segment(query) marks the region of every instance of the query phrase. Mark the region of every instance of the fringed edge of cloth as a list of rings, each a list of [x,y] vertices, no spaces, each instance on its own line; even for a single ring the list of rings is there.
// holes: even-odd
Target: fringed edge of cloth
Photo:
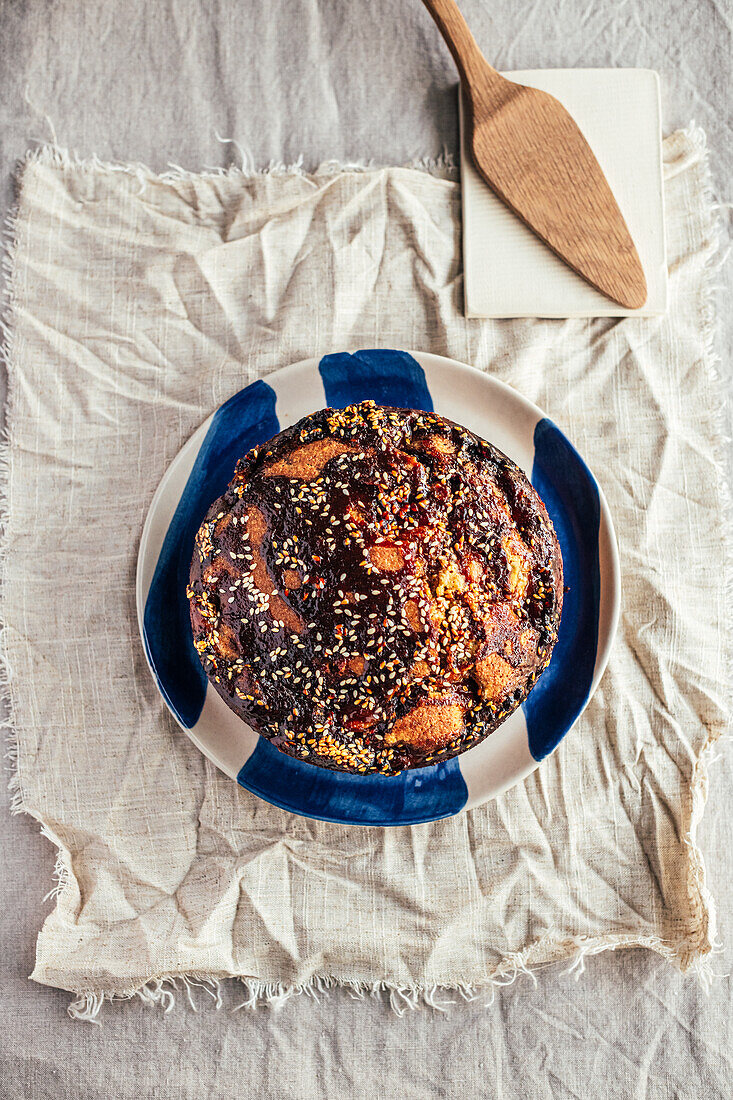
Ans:
[[[586,958],[612,949],[647,948],[695,973],[706,988],[717,976],[710,961],[721,949],[716,940],[716,910],[706,879],[704,857],[696,839],[707,796],[709,767],[720,757],[720,741],[730,741],[730,722],[725,729],[713,730],[694,764],[685,816],[688,824],[683,838],[689,854],[688,887],[691,911],[691,932],[677,943],[654,936],[622,934],[556,940],[547,936],[520,952],[507,955],[479,982],[457,982],[454,986],[357,981],[333,975],[315,975],[302,984],[291,984],[242,975],[168,974],[143,978],[135,988],[120,993],[106,990],[74,990],[68,1012],[72,1019],[98,1023],[103,1004],[136,999],[169,1013],[176,1004],[176,993],[184,992],[193,1010],[197,1010],[192,991],[202,989],[211,997],[216,1008],[223,1007],[222,982],[231,979],[243,987],[246,997],[230,1011],[268,1006],[276,1010],[299,995],[314,997],[340,985],[353,997],[386,998],[397,1016],[425,1005],[442,1012],[461,1001],[492,1004],[497,988],[512,984],[522,973],[536,983],[536,972],[550,965],[571,962],[568,971],[578,977],[584,972]],[[72,876],[68,854],[23,797],[22,770],[13,714],[12,673],[7,657],[1,599],[5,584],[5,520],[12,505],[9,492],[12,457],[14,325],[14,260],[18,245],[18,204],[5,219],[3,308],[0,312],[0,359],[8,374],[8,398],[5,428],[0,443],[0,629],[0,694],[7,716],[0,724],[6,731],[10,769],[11,813],[27,812],[40,822],[42,833],[59,846],[54,875],[56,882],[44,901],[62,895]],[[715,461],[724,513],[727,553],[725,588],[728,618],[733,621],[733,497],[727,475],[726,448],[731,441],[726,415],[726,393],[717,346],[716,297],[718,290],[713,277],[725,260],[721,254],[722,218],[714,198],[704,130],[694,125],[679,134],[691,142],[697,159],[703,163],[705,203],[708,215],[705,254],[706,277],[703,283],[703,334],[706,366],[718,390],[718,444]],[[142,192],[148,182],[227,177],[253,178],[264,175],[300,175],[315,179],[345,172],[361,172],[383,168],[374,164],[325,162],[311,174],[303,170],[303,157],[291,165],[272,163],[260,171],[254,168],[248,152],[235,141],[217,136],[219,141],[232,144],[241,158],[241,164],[194,173],[175,165],[159,174],[140,164],[105,163],[96,157],[82,159],[54,144],[41,146],[22,161],[16,176],[17,199],[19,203],[24,170],[35,162],[90,171],[121,172],[137,179]],[[402,166],[455,180],[459,171],[450,155]],[[726,637],[728,681],[733,686],[733,637]]]

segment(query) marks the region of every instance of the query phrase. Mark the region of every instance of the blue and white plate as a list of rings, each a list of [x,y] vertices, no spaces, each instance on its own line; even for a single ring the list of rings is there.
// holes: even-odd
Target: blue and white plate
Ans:
[[[194,743],[226,774],[260,798],[294,813],[335,822],[385,826],[415,824],[446,817],[490,799],[527,776],[556,747],[580,715],[604,672],[619,613],[619,569],[615,535],[605,499],[592,473],[567,439],[541,411],[505,384],[470,367],[433,354],[380,349],[328,355],[279,370],[234,395],[197,430],[167,470],[151,504],[140,545],[137,576],[137,607],[142,640],[154,678],[172,714]],[[326,770],[282,754],[235,715],[207,681],[192,642],[186,588],[194,536],[211,502],[225,491],[239,456],[309,413],[325,406],[339,407],[368,398],[387,405],[434,410],[476,432],[502,450],[526,472],[545,503],[560,540],[567,589],[558,641],[549,666],[525,702],[486,740],[450,761],[389,777],[349,775]]]

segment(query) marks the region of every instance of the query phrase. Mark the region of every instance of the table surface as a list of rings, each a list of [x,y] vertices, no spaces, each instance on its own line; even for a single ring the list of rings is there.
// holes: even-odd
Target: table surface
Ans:
[[[169,1015],[137,1002],[103,1010],[101,1028],[75,1023],[66,1017],[68,994],[29,983],[36,934],[46,912],[55,852],[31,819],[6,817],[0,840],[0,985],[4,1020],[0,1035],[0,1097],[160,1097],[230,1096],[233,1081],[262,1098],[343,1097],[729,1097],[733,1064],[731,980],[716,980],[710,993],[650,952],[626,951],[590,958],[579,980],[556,967],[498,991],[492,1006],[458,1004],[444,1015],[426,1009],[397,1019],[384,1002],[352,1000],[344,991],[291,1001],[280,1011],[230,1012],[241,997],[228,989],[220,1012],[203,990],[193,991],[194,1012],[183,993]],[[12,202],[12,167],[28,148],[51,138],[83,155],[146,163],[159,170],[172,162],[193,170],[241,161],[236,147],[217,138],[235,138],[252,166],[302,159],[307,169],[326,159],[397,164],[457,151],[456,76],[451,60],[419,0],[375,0],[359,5],[338,0],[143,1],[0,0],[0,180],[5,208]],[[660,0],[598,0],[463,0],[462,7],[487,58],[500,69],[613,66],[655,68],[661,75],[665,133],[696,120],[708,133],[715,185],[720,196],[733,172],[729,105],[732,7],[726,0]],[[723,941],[731,941],[730,802],[733,786],[730,751],[711,774],[710,799],[701,833]],[[724,373],[730,381],[733,324],[724,317],[720,337]],[[723,975],[732,968],[730,946],[714,964]],[[723,270],[719,280],[730,290],[732,277]]]

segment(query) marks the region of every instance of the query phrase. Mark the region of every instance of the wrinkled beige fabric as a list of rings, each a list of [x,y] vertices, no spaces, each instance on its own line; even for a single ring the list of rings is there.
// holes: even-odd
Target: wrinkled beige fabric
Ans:
[[[10,405],[2,617],[17,754],[15,805],[34,815],[60,849],[60,889],[39,938],[34,979],[80,993],[78,1012],[93,1015],[102,994],[161,993],[159,978],[182,975],[246,976],[252,1001],[332,979],[364,989],[385,985],[399,998],[459,985],[469,995],[522,969],[623,945],[648,945],[686,967],[708,955],[715,923],[694,835],[705,797],[705,747],[725,729],[728,707],[724,502],[719,456],[722,445],[707,266],[716,246],[702,136],[678,133],[664,142],[671,310],[666,318],[614,321],[466,321],[461,314],[460,202],[457,181],[405,168],[340,172],[155,177],[142,167],[123,170],[45,150],[25,166],[11,257]],[[201,421],[233,392],[269,371],[308,356],[359,346],[418,347],[469,362],[501,378],[542,407],[573,440],[599,476],[616,524],[622,560],[623,602],[618,638],[603,682],[576,728],[534,775],[496,801],[447,821],[406,829],[344,827],[297,818],[263,803],[217,772],[173,723],[151,679],[137,633],[134,582],[138,539],[154,490],[171,460]]]

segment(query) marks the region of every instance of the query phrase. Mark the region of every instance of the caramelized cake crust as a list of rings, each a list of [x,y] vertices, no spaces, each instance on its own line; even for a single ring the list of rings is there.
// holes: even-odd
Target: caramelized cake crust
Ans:
[[[562,605],[562,562],[556,535],[543,503],[521,470],[488,442],[436,414],[383,407],[367,401],[341,410],[325,409],[307,417],[242,458],[224,495],[212,505],[196,536],[188,590],[194,643],[207,674],[227,705],[282,751],[313,764],[347,772],[392,774],[452,757],[486,737],[524,700],[548,662],[556,640]]]

